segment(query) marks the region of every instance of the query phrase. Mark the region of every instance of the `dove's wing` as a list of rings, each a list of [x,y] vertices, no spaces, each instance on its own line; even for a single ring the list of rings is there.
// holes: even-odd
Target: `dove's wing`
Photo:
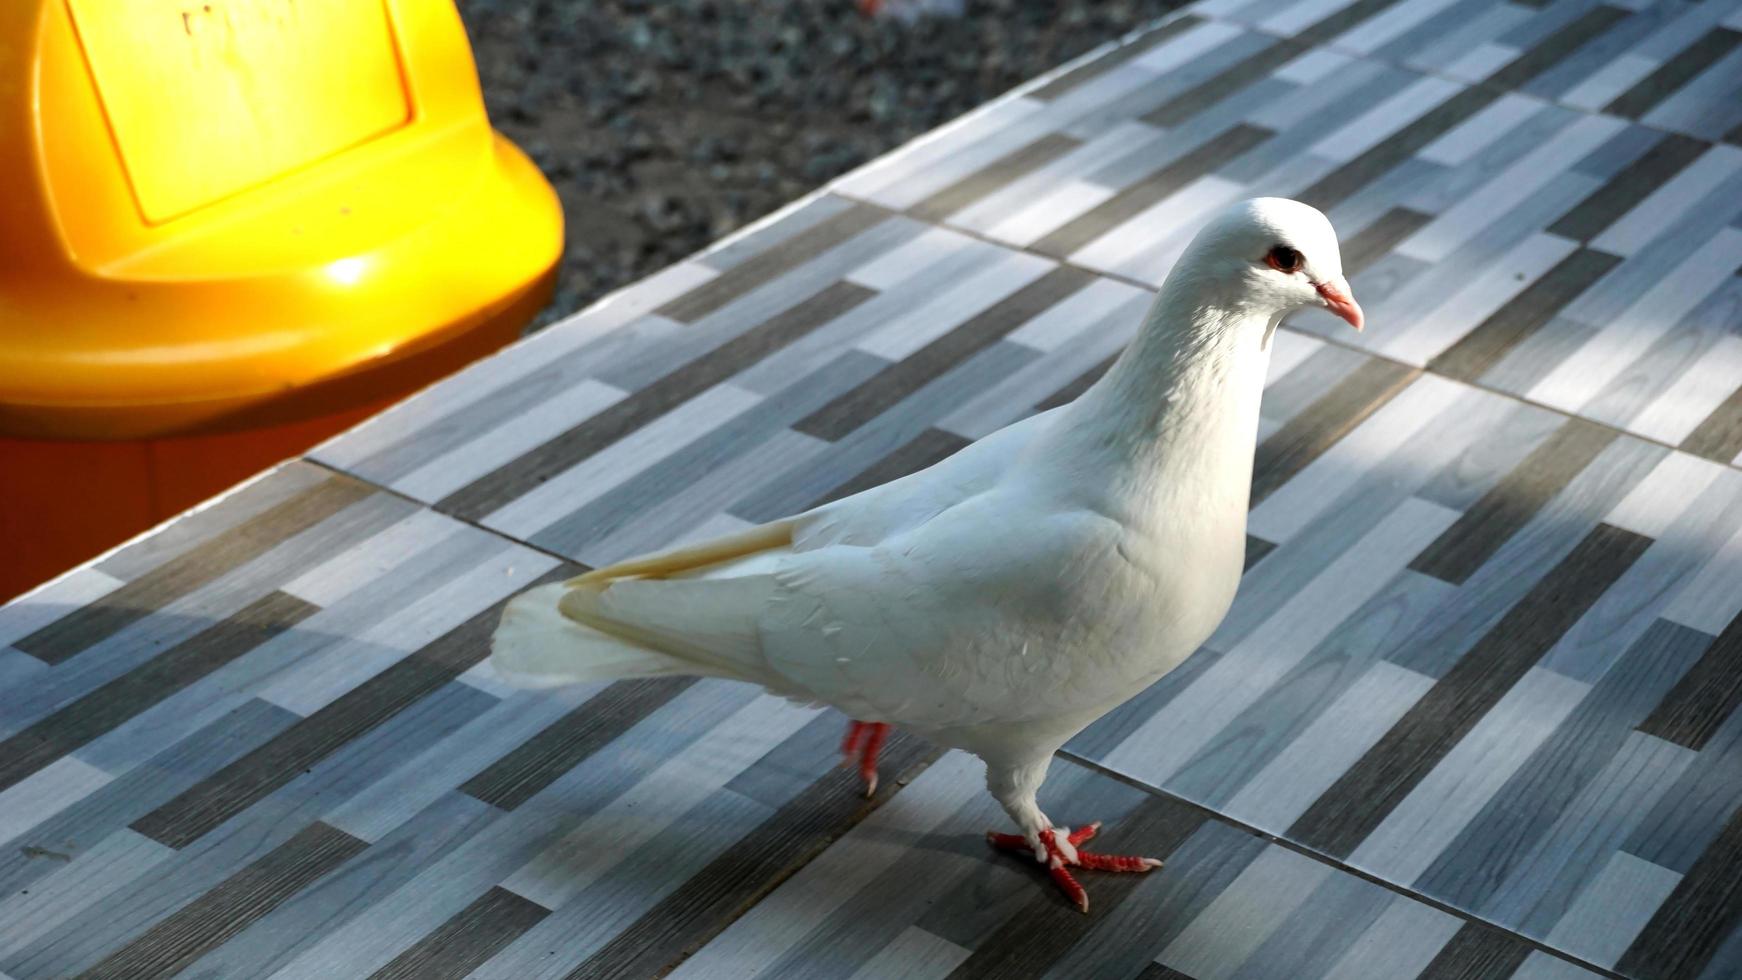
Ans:
[[[1037,671],[1069,670],[1072,665],[1043,657],[1061,629],[1057,567],[1115,553],[1118,527],[1108,520],[1079,512],[1051,513],[1027,505],[1021,491],[999,488],[946,509],[925,523],[874,545],[831,544],[806,550],[777,546],[690,569],[664,569],[662,578],[626,577],[580,584],[561,599],[562,614],[587,627],[695,665],[699,672],[750,679],[791,698],[832,704],[860,719],[895,721],[922,731],[1015,720],[1049,710],[1048,704],[1013,703],[1014,692],[1033,689]],[[1071,686],[1062,676],[1054,686],[1068,693]]]
[[[1111,523],[1034,507],[1019,488],[999,483],[1021,450],[1046,423],[1049,413],[1007,427],[927,470],[786,520],[716,540],[596,570],[575,580],[559,604],[564,616],[610,636],[690,663],[707,672],[752,680],[790,697],[827,702],[865,720],[893,719],[912,726],[942,727],[972,724],[1026,710],[1006,703],[1013,686],[1002,671],[1036,669],[1049,626],[1048,565],[1114,548]],[[1033,645],[1038,659],[1023,663],[1022,653]]]

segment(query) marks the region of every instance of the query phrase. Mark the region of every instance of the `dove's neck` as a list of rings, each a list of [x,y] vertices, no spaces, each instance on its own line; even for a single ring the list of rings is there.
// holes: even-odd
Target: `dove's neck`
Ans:
[[[1249,490],[1262,393],[1274,326],[1281,314],[1250,308],[1215,279],[1193,275],[1189,268],[1178,268],[1166,283],[1136,337],[1103,378],[1066,410],[1058,430],[1065,462],[1085,481],[1098,481],[1115,505],[1137,511],[1175,510],[1182,502],[1205,501],[1228,519],[1243,522]]]

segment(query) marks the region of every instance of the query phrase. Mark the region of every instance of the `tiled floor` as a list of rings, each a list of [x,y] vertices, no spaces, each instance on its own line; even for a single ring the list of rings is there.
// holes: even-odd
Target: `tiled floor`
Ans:
[[[1540,978],[1605,976],[1705,980],[1742,976],[1742,353],[1742,5],[1303,0],[1292,5],[1210,2],[1124,47],[1029,87],[790,211],[434,388],[298,462],[0,612],[0,977],[232,977],[748,977]],[[1160,873],[1091,881],[1094,915],[1077,916],[1032,869],[986,848],[978,833],[1002,822],[971,758],[896,738],[876,801],[834,764],[841,719],[722,682],[653,681],[539,694],[505,687],[481,660],[501,600],[529,583],[682,539],[736,529],[911,471],[1089,383],[1123,344],[1191,226],[1217,202],[1259,192],[1297,195],[1330,210],[1372,326],[1364,337],[1307,316],[1278,336],[1258,453],[1246,580],[1227,622],[1190,662],[1070,744],[1043,794],[1060,819],[1108,818],[1109,845],[1167,857]]]

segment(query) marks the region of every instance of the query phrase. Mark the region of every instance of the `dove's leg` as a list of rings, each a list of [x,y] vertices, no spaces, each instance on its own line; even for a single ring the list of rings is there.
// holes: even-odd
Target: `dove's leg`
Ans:
[[[1050,754],[1035,762],[1002,767],[988,762],[988,789],[1022,830],[1020,834],[988,832],[988,841],[996,848],[1028,853],[1047,867],[1054,882],[1081,911],[1088,912],[1087,892],[1071,872],[1070,867],[1123,872],[1146,872],[1162,865],[1158,859],[1131,856],[1099,854],[1077,848],[1094,837],[1101,825],[1097,822],[1072,830],[1055,828],[1038,807],[1037,794],[1050,762]]]
[[[874,794],[878,784],[877,759],[889,731],[889,725],[881,722],[851,721],[842,746],[845,764],[857,760],[860,775],[866,785],[865,796],[870,797]]]

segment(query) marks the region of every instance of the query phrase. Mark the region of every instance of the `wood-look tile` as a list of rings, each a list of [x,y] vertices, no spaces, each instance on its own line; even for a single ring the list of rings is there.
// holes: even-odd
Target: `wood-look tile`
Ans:
[[[488,637],[495,628],[507,600],[502,600],[303,720],[265,744],[132,823],[135,830],[171,847],[184,847],[357,737],[393,717],[478,662],[488,653]],[[564,565],[538,578],[537,583],[562,580],[578,574],[578,568]]]
[[[1732,817],[1662,904],[1615,966],[1621,973],[1658,980],[1692,980],[1700,975],[1724,938],[1742,921],[1742,810]]]
[[[1461,519],[1411,564],[1411,569],[1460,585],[1513,535],[1534,517],[1540,507],[1596,458],[1614,439],[1612,431],[1571,418],[1519,464],[1516,469],[1468,509]]]
[[[1698,751],[1705,747],[1719,726],[1742,706],[1742,637],[1742,615],[1705,648],[1701,658],[1638,726],[1641,731]]]
[[[1628,532],[1599,525],[1472,649],[1464,655],[1402,719],[1289,828],[1289,836],[1331,854],[1350,854],[1528,669],[1643,551],[1650,541]]]
[[[1514,871],[1580,794],[1621,751],[1632,730],[1653,710],[1652,705],[1682,679],[1708,643],[1703,634],[1660,620],[1593,688],[1507,781],[1488,806],[1462,828],[1457,839],[1441,853],[1419,881],[1420,886],[1463,908],[1490,908]]]
[[[549,911],[503,888],[495,886],[428,936],[370,975],[370,980],[459,980],[546,916]]]
[[[1548,232],[1588,243],[1611,224],[1685,168],[1704,152],[1707,147],[1702,142],[1677,134],[1667,134],[1634,162],[1616,174],[1548,228]]]
[[[0,969],[19,976],[76,974],[156,933],[188,975],[889,975],[1189,976],[1196,978],[1471,976],[1719,976],[1742,959],[1731,844],[1742,785],[1742,689],[1728,682],[1739,528],[1731,465],[1742,453],[1742,394],[1727,388],[1738,156],[1708,142],[1736,124],[1737,16],[1721,4],[1639,9],[1636,2],[1483,5],[1475,0],[1206,0],[1160,27],[841,181],[836,189],[463,373],[317,452],[328,466],[391,486],[395,497],[296,464],[0,615],[0,736],[25,747],[1,817]],[[1142,837],[1146,807],[1184,815],[1160,873],[1090,882],[1097,915],[1076,917],[1030,867],[980,847],[978,831],[1002,821],[971,761],[947,754],[907,789],[894,771],[869,807],[833,763],[839,718],[763,703],[735,684],[673,681],[520,693],[483,662],[486,609],[464,642],[428,641],[553,561],[410,503],[438,497],[451,512],[588,563],[744,526],[912,473],[1010,421],[1081,395],[1136,327],[1147,292],[1083,268],[1159,284],[1200,210],[1258,193],[1300,197],[1329,209],[1374,329],[1357,337],[1309,311],[1282,328],[1262,412],[1245,583],[1212,643],[1072,742],[1069,752],[1146,786],[1119,785],[1065,763],[1046,788],[1049,813],[1114,817],[1108,845]],[[360,843],[349,859],[214,932],[191,911],[317,820]],[[288,632],[194,656],[263,597],[307,607]],[[603,827],[659,858],[643,868],[585,843]],[[1144,734],[1201,718],[1173,750]],[[932,757],[918,742],[894,740],[900,769]],[[120,881],[95,884],[91,863],[113,852]],[[1291,840],[1287,848],[1221,821],[1220,813]],[[1335,867],[1345,853],[1384,886]]]
[[[724,274],[658,308],[655,313],[683,323],[693,322],[751,291],[787,269],[822,251],[842,242],[884,220],[886,213],[874,207],[855,205],[811,227],[805,229],[764,251],[735,265]]]
[[[1684,439],[1680,448],[1695,454],[1723,462],[1733,462],[1742,457],[1742,385],[1736,390]]]
[[[372,493],[364,484],[335,476],[254,517],[220,537],[185,552],[114,591],[93,605],[85,606],[15,642],[14,647],[51,664],[58,664],[262,553],[272,545],[310,527]]]
[[[512,811],[605,744],[612,741],[688,688],[695,680],[686,678],[625,681],[591,698],[459,786],[460,791],[501,809]]]
[[[1614,6],[1599,5],[1590,9],[1577,19],[1569,23],[1487,78],[1487,84],[1510,88],[1522,87],[1627,16],[1627,12]]]
[[[1593,249],[1582,248],[1569,255],[1502,307],[1429,362],[1427,369],[1446,376],[1474,382],[1561,311],[1571,301],[1620,262],[1619,258]]]
[[[826,774],[784,803],[756,829],[654,906],[571,972],[570,977],[643,977],[694,952],[731,922],[735,913],[859,820],[866,807],[861,785],[823,769]],[[937,755],[937,751],[914,737],[897,734],[886,745],[879,766],[892,785]],[[839,720],[828,718],[829,728],[835,729]]]
[[[503,466],[497,468],[441,499],[436,506],[445,511],[476,520],[561,470],[572,467],[756,361],[872,296],[869,290],[851,283],[839,282],[763,324],[725,344],[682,370],[675,372]]]
[[[215,947],[363,849],[363,842],[317,822],[199,898],[81,973],[79,977],[137,980],[175,975],[209,949]]]
[[[928,220],[943,220],[1081,145],[1081,141],[1062,134],[1049,134],[1024,147],[1017,149],[981,170],[933,194],[909,209],[915,216]]]
[[[1716,26],[1686,49],[1617,97],[1602,109],[1606,113],[1637,119],[1646,114],[1671,94],[1742,43],[1742,32]]]
[[[1257,505],[1299,473],[1320,454],[1411,383],[1417,374],[1412,369],[1390,362],[1375,360],[1364,364],[1258,446],[1251,495],[1253,506]]]
[[[796,431],[833,441],[841,438],[868,419],[874,419],[896,403],[1038,315],[1088,285],[1092,274],[1072,267],[1057,267],[978,313],[954,329],[879,372],[875,376],[794,423]]]
[[[1256,146],[1272,135],[1271,131],[1241,123],[1232,127],[1197,148],[1119,192],[1115,196],[1033,243],[1029,248],[1043,254],[1066,257],[1203,175]]]
[[[1502,980],[1512,975],[1530,953],[1529,946],[1502,932],[1471,923],[1463,926],[1419,976],[1417,980]]]
[[[49,763],[77,749],[172,694],[295,625],[317,610],[297,598],[275,591],[239,611],[234,616],[161,653],[141,667],[64,706],[48,716],[0,743],[0,791],[10,787]]]
[[[1093,79],[1148,52],[1163,43],[1203,23],[1202,18],[1189,12],[1169,19],[1157,28],[1115,48],[1111,51],[1051,79],[1043,85],[1029,91],[1027,97],[1043,101],[1052,100]]]

